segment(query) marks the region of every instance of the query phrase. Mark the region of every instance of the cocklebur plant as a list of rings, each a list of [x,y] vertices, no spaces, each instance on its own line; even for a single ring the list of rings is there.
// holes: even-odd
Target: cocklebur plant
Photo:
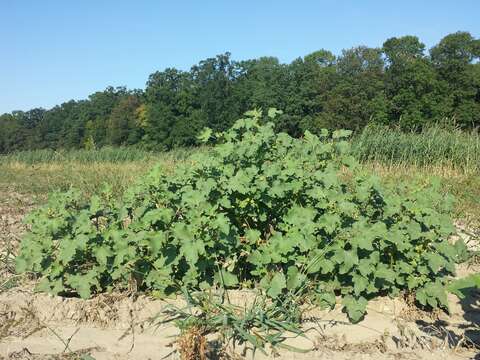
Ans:
[[[203,290],[220,285],[229,288],[260,287],[271,299],[279,299],[287,293],[308,292],[320,306],[334,306],[337,296],[341,296],[345,310],[352,321],[361,320],[369,299],[382,295],[395,295],[401,292],[415,292],[420,305],[447,308],[444,286],[445,279],[454,274],[454,264],[464,249],[462,243],[450,244],[448,238],[455,231],[449,215],[451,199],[441,194],[437,185],[428,186],[385,188],[376,177],[364,172],[350,153],[349,130],[323,131],[317,136],[307,132],[299,140],[274,130],[275,109],[265,116],[257,110],[249,112],[226,132],[203,131],[201,139],[216,143],[210,149],[192,156],[168,174],[158,166],[131,187],[117,203],[108,190],[86,201],[75,191],[53,195],[47,205],[30,216],[31,231],[23,239],[17,265],[18,272],[33,271],[40,275],[39,289],[53,293],[74,292],[86,298],[97,292],[134,287],[163,295],[186,288]]]

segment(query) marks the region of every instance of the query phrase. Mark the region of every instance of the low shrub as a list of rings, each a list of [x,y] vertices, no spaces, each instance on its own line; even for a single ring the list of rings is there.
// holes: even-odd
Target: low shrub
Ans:
[[[228,131],[214,134],[208,129],[202,135],[203,140],[216,143],[209,150],[192,156],[167,175],[158,166],[124,194],[120,202],[114,201],[109,189],[87,201],[75,190],[52,196],[48,204],[29,215],[31,230],[23,239],[16,263],[18,272],[30,271],[40,274],[39,289],[53,293],[74,292],[87,299],[92,293],[118,289],[144,289],[163,295],[184,288],[203,290],[215,286],[231,288],[258,287],[274,300],[288,293],[309,293],[312,300],[322,306],[333,306],[339,294],[351,321],[358,321],[364,314],[368,300],[379,295],[395,295],[402,291],[415,292],[420,305],[447,308],[444,280],[454,273],[454,264],[464,249],[462,243],[450,244],[448,240],[454,229],[448,214],[452,200],[441,195],[435,185],[411,189],[401,185],[394,189],[383,187],[377,178],[361,171],[350,152],[349,131],[323,131],[318,137],[307,132],[300,140],[283,133],[275,134],[272,120],[277,112],[271,109],[267,117],[256,111],[249,112]]]

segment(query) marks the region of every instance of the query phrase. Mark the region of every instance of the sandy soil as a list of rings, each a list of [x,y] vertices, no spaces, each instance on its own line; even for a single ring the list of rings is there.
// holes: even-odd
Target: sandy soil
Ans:
[[[33,359],[46,354],[88,353],[96,359],[176,359],[174,341],[178,331],[171,325],[156,326],[150,320],[161,312],[168,302],[141,296],[135,299],[121,295],[102,295],[90,300],[57,297],[34,293],[29,289],[16,288],[0,294],[0,356],[11,360],[24,349],[37,357],[23,353]],[[368,314],[362,322],[352,325],[338,307],[331,312],[313,310],[306,314],[305,329],[313,327],[307,334],[307,338],[290,339],[287,344],[312,350],[308,355],[282,351],[278,359],[419,359],[466,359],[475,357],[475,349],[466,347],[469,327],[474,323],[480,324],[479,298],[462,302],[451,296],[451,315],[440,313],[433,315],[416,310],[399,299],[382,298],[371,302],[368,309]],[[229,297],[240,304],[245,294],[234,292]],[[268,358],[258,353],[256,359]],[[175,304],[180,305],[178,300],[170,300]],[[247,358],[251,358],[251,354],[247,353]]]
[[[180,359],[175,351],[176,329],[171,325],[156,326],[153,320],[170,302],[181,306],[181,300],[157,300],[144,296],[129,297],[121,294],[101,295],[89,300],[85,300],[34,293],[30,282],[15,281],[9,286],[0,288],[0,359],[83,359],[88,360],[139,359]],[[381,298],[369,303],[367,316],[359,324],[351,325],[339,307],[332,311],[313,310],[305,314],[304,328],[309,330],[304,338],[289,339],[287,344],[306,349],[313,349],[305,355],[281,350],[278,359],[463,359],[480,358],[480,354],[473,346],[472,341],[480,343],[473,328],[480,325],[480,294],[473,294],[470,298],[460,301],[454,296],[450,297],[451,313],[425,313],[409,305],[402,299]],[[13,248],[24,228],[21,222],[22,217],[31,206],[31,202],[15,193],[6,200],[0,198],[0,239],[1,253],[5,254]],[[0,270],[0,285],[12,280],[11,268],[3,266]],[[480,270],[480,264],[461,265],[459,269],[460,276]],[[249,296],[248,292],[231,292],[231,301],[243,304]],[[273,358],[272,354],[265,356],[257,352],[254,358],[259,359]],[[247,351],[245,358],[252,358],[251,352]],[[229,358],[225,356],[212,356],[212,358]],[[208,339],[214,344],[215,336]],[[242,358],[233,354],[230,358]]]
[[[29,197],[10,191],[0,188],[0,288],[1,290],[6,281],[12,282],[13,263],[15,252],[18,247],[22,233],[27,229],[23,223],[23,219],[27,212],[33,209],[33,201]]]

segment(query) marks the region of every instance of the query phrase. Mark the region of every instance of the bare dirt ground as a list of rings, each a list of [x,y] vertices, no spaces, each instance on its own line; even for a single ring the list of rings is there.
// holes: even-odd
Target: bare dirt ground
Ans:
[[[34,205],[28,198],[11,192],[2,192],[0,196],[0,312],[0,359],[82,359],[86,360],[161,359],[178,359],[179,355],[175,351],[175,338],[178,332],[172,325],[157,326],[153,319],[169,303],[181,304],[180,300],[156,300],[142,295],[133,297],[120,294],[101,295],[89,300],[53,296],[33,292],[31,281],[17,278],[13,273],[12,261],[21,233],[26,230],[21,221],[24,215]],[[480,320],[480,294],[474,294],[460,302],[454,295],[450,296],[450,315],[438,311],[432,314],[420,311],[403,299],[381,298],[369,303],[367,316],[359,324],[351,325],[338,306],[334,311],[312,310],[304,315],[304,327],[309,330],[304,338],[289,339],[286,343],[297,347],[312,350],[305,355],[281,350],[277,358],[282,359],[480,359],[480,354],[474,344],[478,339]],[[461,264],[458,271],[461,276],[480,270],[480,263]],[[239,291],[230,293],[232,301],[241,304],[248,300],[248,294]],[[211,358],[227,358],[242,359],[239,355],[220,355],[216,354]],[[255,359],[273,358],[256,352]],[[252,358],[252,353],[247,350],[245,358]],[[470,240],[468,246],[476,246]]]
[[[33,209],[34,204],[31,198],[27,196],[0,188],[0,290],[9,285],[6,282],[13,284],[15,279],[11,276],[14,272],[13,263],[15,252],[18,247],[22,234],[27,230],[23,222],[23,218],[29,211]]]

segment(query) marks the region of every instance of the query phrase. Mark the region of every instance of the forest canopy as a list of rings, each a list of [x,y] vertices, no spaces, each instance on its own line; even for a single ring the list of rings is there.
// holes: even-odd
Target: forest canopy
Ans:
[[[150,74],[144,90],[129,90],[124,87],[110,88],[92,94],[85,100],[71,100],[47,110],[39,108],[0,115],[0,154],[19,150],[75,148],[96,148],[106,146],[140,146],[147,149],[166,150],[179,146],[196,146],[198,133],[206,126],[216,131],[227,130],[245,111],[255,108],[275,108],[284,110],[276,123],[277,129],[299,137],[306,129],[315,134],[323,128],[358,130],[371,123],[398,127],[407,131],[419,130],[433,123],[444,123],[466,129],[477,128],[480,124],[480,41],[467,32],[456,32],[446,36],[430,50],[415,36],[394,37],[386,40],[380,49],[360,46],[345,50],[340,55],[321,49],[284,65],[276,57],[262,57],[250,60],[236,61],[227,53],[203,60],[186,71],[170,68]]]

